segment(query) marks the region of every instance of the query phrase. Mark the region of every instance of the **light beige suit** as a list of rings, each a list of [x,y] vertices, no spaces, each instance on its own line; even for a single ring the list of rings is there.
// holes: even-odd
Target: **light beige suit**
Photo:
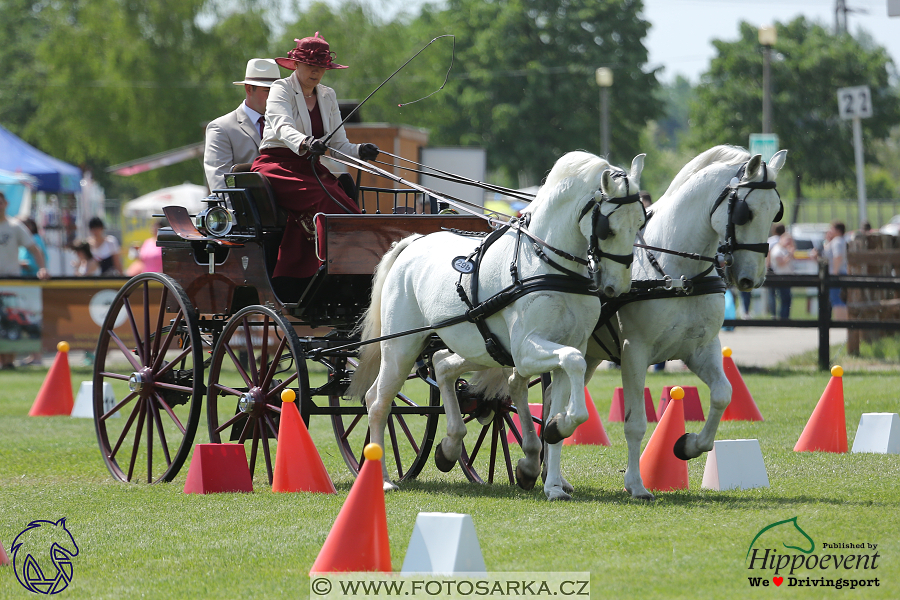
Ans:
[[[252,163],[259,154],[260,135],[256,124],[251,122],[243,107],[243,102],[237,109],[209,123],[206,130],[204,158],[204,168],[208,185],[210,190],[226,188],[224,177],[235,164]]]

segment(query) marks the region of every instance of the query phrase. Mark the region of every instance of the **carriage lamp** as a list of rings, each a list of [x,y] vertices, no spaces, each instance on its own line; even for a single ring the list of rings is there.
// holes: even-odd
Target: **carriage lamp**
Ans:
[[[197,228],[214,237],[222,237],[228,234],[231,230],[234,224],[234,219],[232,213],[227,209],[221,206],[213,206],[202,211],[197,218]]]

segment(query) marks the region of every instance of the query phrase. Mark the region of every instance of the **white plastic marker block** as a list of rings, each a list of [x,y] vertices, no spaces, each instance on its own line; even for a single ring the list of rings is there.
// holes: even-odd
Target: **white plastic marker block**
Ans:
[[[708,455],[701,487],[707,489],[722,491],[733,489],[748,489],[760,487],[769,487],[769,482],[759,442],[755,439],[743,440],[715,440],[713,449]]]
[[[76,396],[75,402],[70,416],[78,418],[93,418],[93,382],[82,381]],[[104,397],[104,410],[108,411],[114,407],[116,403],[115,395],[111,385],[108,381],[103,383]],[[121,416],[118,412],[112,416],[116,417]]]
[[[418,514],[416,522],[401,571],[401,575],[427,574],[432,575],[485,574],[486,569],[472,518],[467,514],[445,513],[423,513]]]
[[[851,452],[858,453],[900,454],[900,416],[896,413],[862,413]]]

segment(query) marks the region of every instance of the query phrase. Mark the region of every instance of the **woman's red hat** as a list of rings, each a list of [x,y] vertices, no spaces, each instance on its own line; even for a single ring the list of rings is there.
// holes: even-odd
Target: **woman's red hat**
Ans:
[[[286,57],[275,58],[276,62],[283,67],[292,70],[296,69],[294,61],[298,61],[302,63],[327,69],[343,69],[349,67],[337,64],[333,61],[335,53],[330,51],[329,44],[316,32],[315,36],[301,39],[295,39],[297,46],[288,52]]]

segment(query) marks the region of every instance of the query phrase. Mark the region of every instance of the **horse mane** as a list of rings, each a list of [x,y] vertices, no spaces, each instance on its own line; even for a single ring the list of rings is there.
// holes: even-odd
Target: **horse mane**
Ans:
[[[553,166],[539,190],[535,199],[523,212],[530,212],[540,203],[550,201],[569,190],[575,185],[585,185],[605,170],[611,165],[604,159],[588,152],[582,151],[572,151],[562,156]]]
[[[704,169],[714,164],[737,165],[748,161],[751,157],[748,151],[741,147],[726,145],[719,145],[703,152],[685,165],[674,179],[662,197],[667,197],[675,193],[692,177]]]

